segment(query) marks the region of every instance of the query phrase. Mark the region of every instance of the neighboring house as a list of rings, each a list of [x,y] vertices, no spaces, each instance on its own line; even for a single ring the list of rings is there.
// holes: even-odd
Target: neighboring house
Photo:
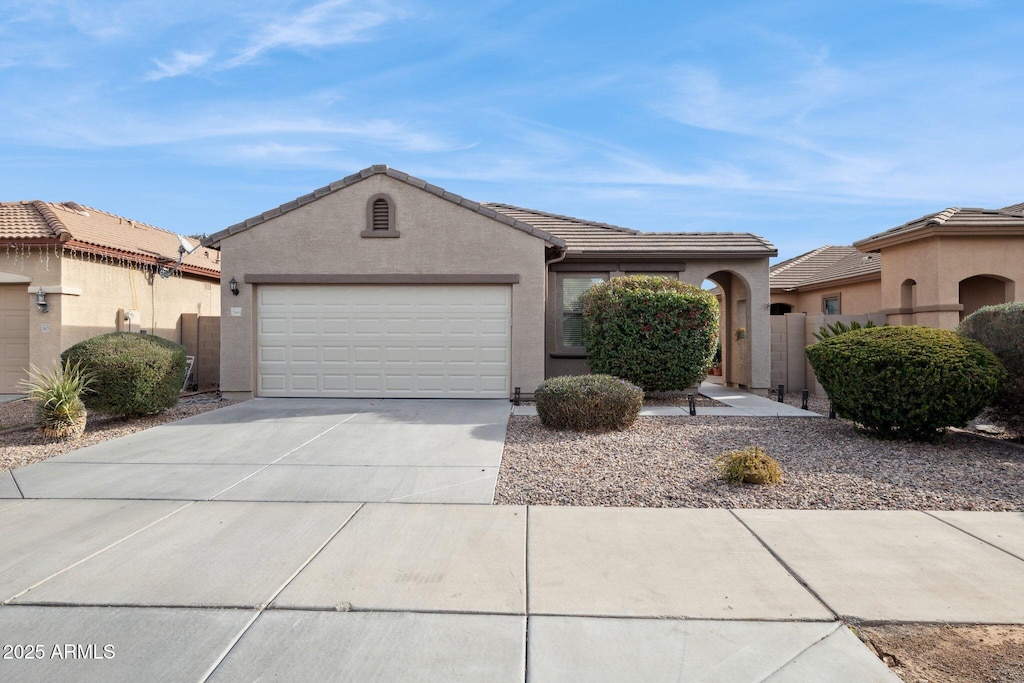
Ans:
[[[881,259],[876,255],[862,253],[850,246],[825,246],[772,266],[770,273],[771,301],[771,315],[780,315],[793,312],[835,315],[865,314],[878,310],[880,298],[880,279]]]
[[[581,335],[579,296],[595,283],[621,274],[646,273],[674,277],[699,285],[710,278],[724,291],[723,332],[726,378],[732,384],[766,390],[769,380],[768,258],[778,253],[771,244],[756,235],[724,233],[647,233],[501,204],[479,204],[385,166],[374,166],[211,236],[204,243],[220,249],[225,282],[236,281],[235,288],[223,287],[221,352],[221,388],[228,396],[509,397],[517,387],[528,396],[547,376],[588,371]]]
[[[219,315],[219,252],[203,247],[184,257],[181,267],[176,269],[179,241],[174,233],[70,202],[0,202],[0,393],[22,393],[18,382],[26,377],[29,364],[48,368],[68,346],[96,335],[119,330],[146,332],[180,343],[181,314]]]
[[[771,267],[772,314],[780,315],[788,312],[835,315],[884,314],[890,324],[914,324],[953,330],[965,316],[985,305],[1024,300],[1024,290],[1015,286],[1024,279],[1024,203],[999,209],[949,208],[859,241],[852,246],[825,246]]]
[[[902,325],[919,325],[953,330],[965,316],[985,305],[1024,300],[1024,289],[1016,286],[1024,280],[1024,203],[995,210],[972,208],[949,208],[845,246],[825,246],[775,265],[770,269],[772,315],[794,314],[786,318],[772,317],[772,384],[821,391],[803,354],[804,347],[816,341],[813,335],[824,324],[833,321]]]

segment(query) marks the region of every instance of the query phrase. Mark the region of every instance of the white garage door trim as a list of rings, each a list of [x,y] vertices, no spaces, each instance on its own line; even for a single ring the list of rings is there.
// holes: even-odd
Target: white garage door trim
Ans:
[[[257,285],[256,378],[258,396],[271,397],[508,398],[510,383],[511,327],[511,286],[413,285],[273,285]]]

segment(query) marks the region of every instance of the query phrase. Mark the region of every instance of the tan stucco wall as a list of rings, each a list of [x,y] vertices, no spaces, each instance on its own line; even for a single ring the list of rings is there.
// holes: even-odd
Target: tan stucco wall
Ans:
[[[511,385],[530,393],[544,380],[544,297],[545,241],[389,177],[376,175],[221,241],[222,278],[225,282],[234,277],[239,281],[240,294],[234,297],[226,286],[222,292],[221,390],[242,397],[254,392],[254,286],[245,281],[245,274],[519,274],[520,282],[512,286],[512,327]],[[395,202],[397,238],[360,238],[366,226],[366,201],[377,193],[387,193]],[[241,316],[229,315],[233,307],[241,308]]]
[[[707,279],[712,279],[724,289],[728,296],[722,333],[723,353],[726,357],[724,380],[731,384],[744,386],[754,390],[764,391],[770,388],[771,374],[769,259],[765,257],[744,259],[688,259],[682,279],[699,286]],[[747,331],[745,339],[737,339],[736,332],[741,327]],[[733,286],[730,277],[742,286]]]
[[[866,282],[849,283],[831,287],[802,291],[798,295],[798,300],[793,312],[799,312],[811,314],[823,313],[823,298],[840,295],[840,315],[862,315],[878,312],[880,308],[880,301],[881,283],[879,279]],[[773,296],[773,302],[777,301]]]
[[[64,349],[89,337],[117,330],[117,309],[137,306],[138,314],[132,330],[143,329],[178,343],[180,339],[179,321],[181,313],[195,313],[201,311],[203,315],[219,315],[220,301],[218,282],[205,278],[177,276],[164,280],[156,275],[149,284],[143,271],[107,262],[87,260],[50,247],[44,250],[33,248],[27,255],[22,251],[0,249],[0,282],[28,278],[24,284],[26,305],[29,309],[30,362],[42,368],[53,363]],[[36,306],[34,293],[40,286],[47,292],[48,311],[42,314]],[[134,278],[137,293],[132,295],[131,284]]]
[[[118,330],[118,309],[137,311],[131,322],[131,331],[144,331],[180,344],[180,317],[183,312],[217,316],[220,310],[219,283],[183,273],[163,279],[151,268],[132,268],[79,258],[65,258],[63,266],[63,285],[81,289],[82,295],[65,300],[62,318],[62,341],[65,348],[85,339]]]
[[[881,309],[890,312],[890,323],[914,324],[951,329],[956,327],[960,318],[959,283],[966,278],[981,275],[996,276],[1013,282],[1013,301],[1024,301],[1024,236],[988,236],[966,237],[937,236],[882,249]],[[901,307],[901,284],[908,279],[916,280],[916,304],[912,315],[896,313]]]

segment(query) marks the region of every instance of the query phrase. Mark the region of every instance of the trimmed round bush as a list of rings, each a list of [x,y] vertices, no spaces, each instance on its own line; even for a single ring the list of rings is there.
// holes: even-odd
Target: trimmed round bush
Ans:
[[[554,377],[543,382],[534,393],[538,415],[543,425],[550,428],[580,431],[601,431],[626,429],[634,423],[639,414],[644,395],[642,389],[616,377],[600,374]]]
[[[93,375],[92,392],[83,397],[86,405],[90,410],[116,417],[156,414],[176,405],[184,381],[186,356],[184,347],[156,336],[133,333],[112,333],[91,338],[69,348],[61,355],[64,362],[79,362],[83,371]]]
[[[992,403],[1002,417],[1015,424],[1024,426],[1024,301],[983,307],[965,318],[957,330],[961,334],[980,343],[996,355],[1006,370],[1007,377],[1002,389]]]
[[[730,483],[738,485],[747,484],[754,484],[759,485],[780,483],[783,478],[782,468],[777,461],[773,458],[761,447],[752,446],[743,449],[725,453],[718,456],[715,461],[719,468],[721,478]]]
[[[931,439],[942,429],[949,426],[962,427],[979,414],[1001,388],[1005,373],[997,358],[980,344],[948,330],[907,326],[863,329],[828,338],[806,348],[807,358],[832,402],[837,415],[855,421],[871,432],[884,438]]]
[[[623,378],[649,391],[682,390],[699,383],[709,372],[717,346],[718,324],[718,303],[710,292],[674,279],[650,276],[626,276],[595,285],[582,298],[583,338],[592,371]]]

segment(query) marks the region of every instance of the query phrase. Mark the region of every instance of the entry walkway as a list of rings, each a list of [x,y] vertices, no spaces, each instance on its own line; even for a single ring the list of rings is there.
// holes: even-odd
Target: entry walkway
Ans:
[[[725,387],[715,383],[703,382],[698,390],[701,395],[724,404],[724,406],[696,406],[697,416],[789,417],[822,417],[817,413],[804,410],[759,396],[744,390]],[[641,409],[640,416],[674,416],[689,415],[688,408],[673,406],[648,406]],[[513,407],[513,415],[535,416],[537,414],[535,405]]]

